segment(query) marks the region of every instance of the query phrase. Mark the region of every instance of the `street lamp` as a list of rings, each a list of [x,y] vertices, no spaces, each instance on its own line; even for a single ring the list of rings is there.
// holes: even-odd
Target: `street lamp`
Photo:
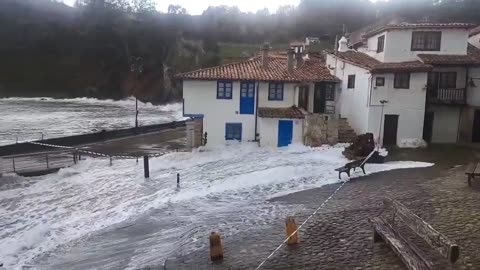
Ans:
[[[138,113],[139,115],[138,106],[138,99],[136,93],[136,87],[138,83],[140,75],[143,73],[143,59],[144,58],[140,57],[131,56],[129,60],[130,64],[130,71],[134,74],[135,78],[135,85],[134,89],[135,103],[136,112],[135,119],[135,128],[138,128]]]

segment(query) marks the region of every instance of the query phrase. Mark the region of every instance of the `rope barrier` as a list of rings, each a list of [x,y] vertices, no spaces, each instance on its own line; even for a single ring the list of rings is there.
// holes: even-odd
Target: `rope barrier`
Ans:
[[[279,249],[294,235],[321,209],[328,201],[332,199],[337,192],[351,179],[344,181],[330,196],[316,209],[294,232],[293,232],[274,250],[255,268],[255,270],[259,270]]]
[[[29,143],[37,145],[50,147],[55,148],[68,149],[77,151],[83,153],[95,156],[99,156],[111,158],[124,159],[136,159],[144,156],[145,155],[135,156],[123,154],[121,155],[112,155],[86,150],[75,147],[58,145],[43,143],[32,141],[31,141],[27,143]],[[152,157],[159,157],[171,152],[173,151],[164,151],[166,152],[161,152],[147,155],[145,156]]]

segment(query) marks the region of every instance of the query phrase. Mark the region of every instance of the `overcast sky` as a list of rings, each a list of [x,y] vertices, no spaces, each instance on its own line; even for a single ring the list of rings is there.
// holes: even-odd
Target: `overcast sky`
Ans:
[[[169,5],[172,4],[180,5],[185,8],[186,8],[189,14],[196,15],[200,14],[206,9],[210,6],[218,6],[222,5],[235,6],[239,7],[240,10],[244,12],[255,12],[259,10],[267,7],[270,11],[272,13],[276,12],[279,6],[286,5],[293,5],[297,6],[300,0],[239,0],[235,1],[229,0],[156,0],[157,4],[157,10],[164,12],[166,12]],[[74,0],[64,0],[65,3],[71,5],[76,1]]]

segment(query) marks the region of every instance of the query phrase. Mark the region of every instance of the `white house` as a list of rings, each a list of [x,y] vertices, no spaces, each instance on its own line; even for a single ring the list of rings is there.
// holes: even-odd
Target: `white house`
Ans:
[[[214,146],[223,144],[231,140],[246,141],[257,141],[263,146],[284,146],[294,143],[304,143],[305,115],[309,113],[321,113],[334,109],[334,85],[338,80],[326,67],[318,58],[304,59],[302,52],[295,54],[291,48],[286,55],[270,55],[268,46],[263,46],[261,55],[248,60],[210,68],[202,69],[177,75],[183,82],[184,116],[203,118],[203,128],[207,135],[207,146]]]
[[[447,143],[463,141],[480,143],[480,50],[468,43],[471,24],[459,23],[401,23],[399,24],[387,24],[362,34],[362,40],[355,42],[355,50],[349,48],[347,39],[341,38],[337,51],[328,53],[326,63],[332,74],[341,80],[336,89],[336,110],[341,116],[347,119],[356,133],[372,132],[383,145],[394,145],[405,146],[423,139],[429,142]]]

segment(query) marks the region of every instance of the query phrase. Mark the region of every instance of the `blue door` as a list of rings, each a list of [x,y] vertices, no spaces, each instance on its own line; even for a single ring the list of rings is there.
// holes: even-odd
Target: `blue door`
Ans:
[[[292,143],[293,127],[293,121],[291,120],[279,120],[278,131],[278,147],[287,146]]]
[[[240,99],[240,114],[254,114],[255,91],[255,82],[242,82],[241,84]]]

